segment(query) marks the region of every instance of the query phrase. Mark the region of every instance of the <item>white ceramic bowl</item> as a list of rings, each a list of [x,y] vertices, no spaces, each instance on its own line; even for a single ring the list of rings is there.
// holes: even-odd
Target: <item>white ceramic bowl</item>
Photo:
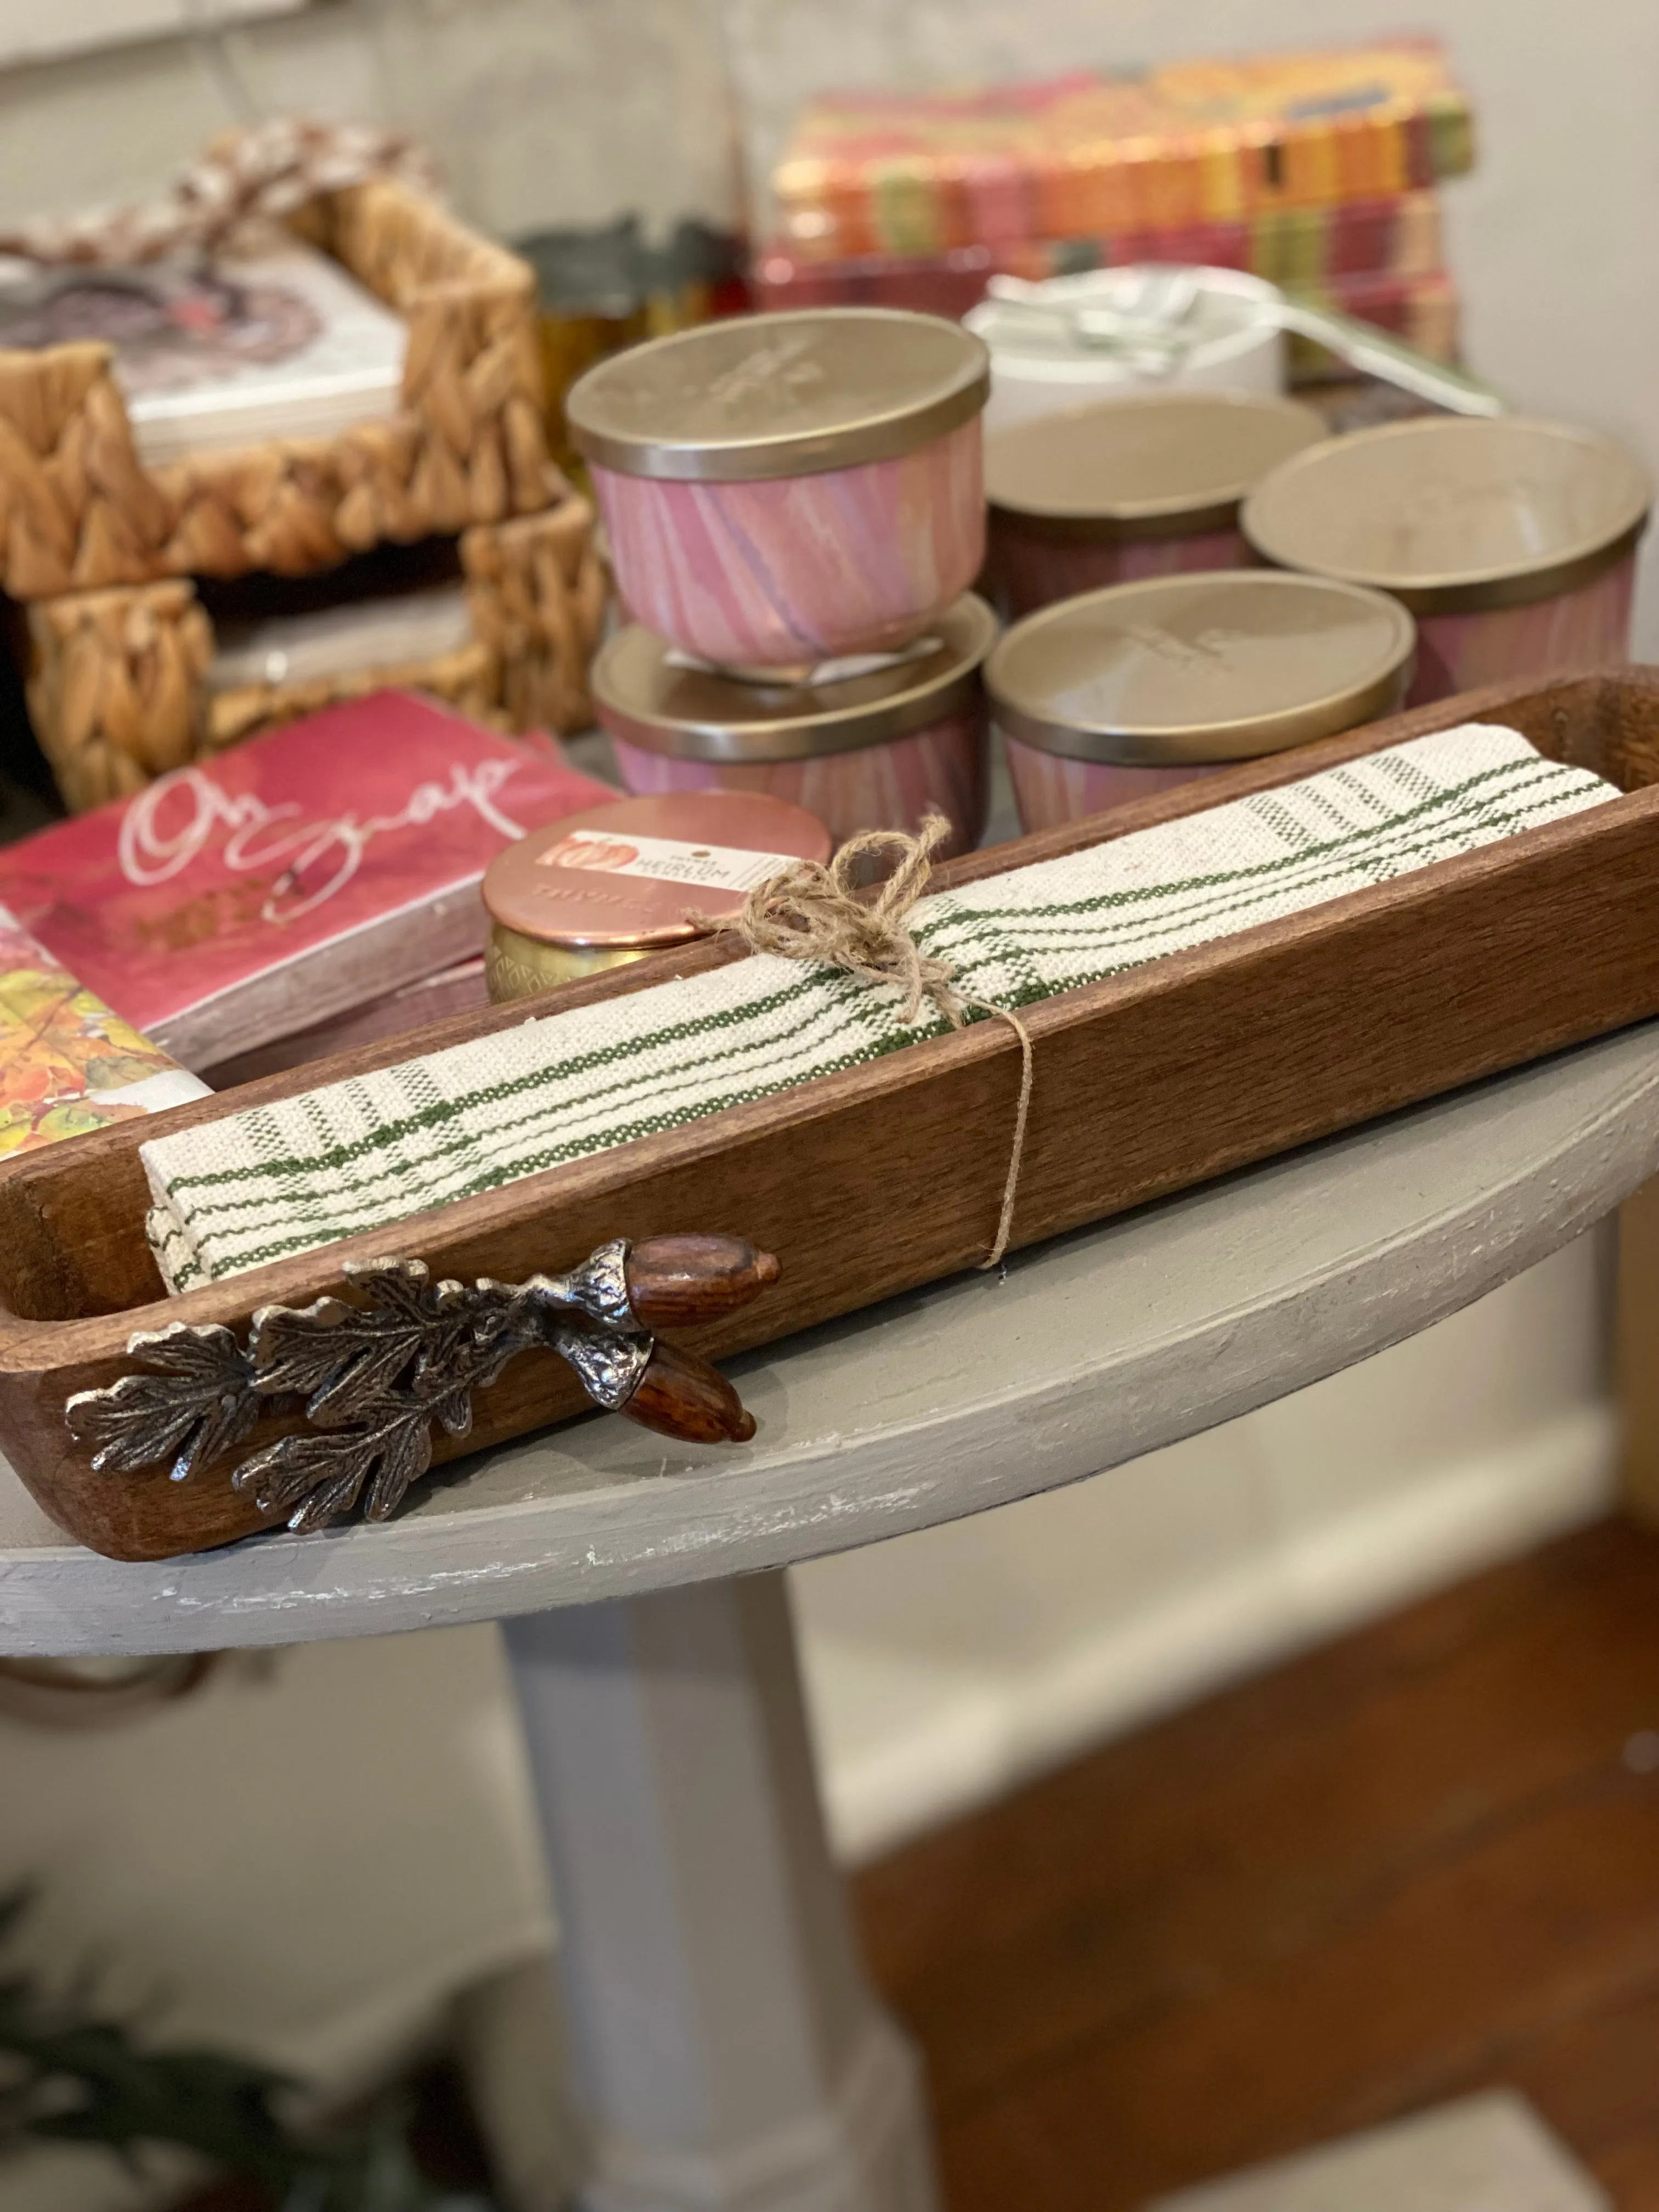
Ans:
[[[988,434],[1095,398],[1148,389],[1210,389],[1270,395],[1285,390],[1285,345],[1281,332],[1260,322],[1252,310],[1277,297],[1277,289],[1262,278],[1223,268],[1201,270],[1198,296],[1183,325],[1198,340],[1177,356],[1169,374],[1160,374],[1121,354],[1093,348],[1044,328],[1015,307],[988,299],[969,313],[965,324],[990,347],[993,390],[983,422]],[[1050,280],[1031,288],[1034,296],[1057,303],[1113,305],[1143,283],[1139,270],[1127,266]]]

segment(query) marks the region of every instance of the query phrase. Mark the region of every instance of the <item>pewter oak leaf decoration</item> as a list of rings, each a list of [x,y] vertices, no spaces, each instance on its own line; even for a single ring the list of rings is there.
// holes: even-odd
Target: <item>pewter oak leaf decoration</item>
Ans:
[[[267,1393],[295,1393],[306,1398],[307,1418],[320,1427],[349,1425],[359,1409],[391,1392],[407,1371],[447,1367],[485,1319],[485,1299],[451,1281],[432,1285],[420,1263],[379,1262],[362,1269],[356,1279],[375,1302],[365,1307],[325,1297],[306,1309],[265,1308],[254,1314],[251,1345],[254,1363]]]
[[[650,1362],[654,1340],[634,1321],[627,1286],[628,1243],[617,1239],[564,1277],[533,1276],[522,1285],[432,1279],[423,1262],[397,1258],[348,1265],[344,1271],[362,1302],[325,1296],[302,1310],[271,1306],[255,1312],[246,1346],[225,1326],[179,1324],[132,1337],[127,1350],[149,1365],[106,1389],[80,1393],[67,1401],[66,1420],[76,1439],[92,1445],[94,1469],[131,1474],[171,1458],[171,1478],[179,1481],[243,1442],[263,1414],[302,1410],[307,1426],[251,1454],[233,1470],[232,1486],[298,1531],[319,1528],[362,1504],[368,1519],[388,1518],[433,1462],[434,1423],[452,1437],[470,1432],[474,1391],[491,1386],[517,1352],[539,1347],[562,1356],[594,1404],[613,1411],[625,1405]]]
[[[170,1479],[179,1482],[245,1438],[258,1417],[259,1407],[250,1357],[230,1329],[220,1325],[198,1327],[175,1322],[159,1331],[138,1333],[129,1341],[129,1354],[144,1357],[156,1371],[128,1375],[109,1390],[72,1399],[71,1407],[95,1396],[100,1404],[95,1425],[83,1431],[70,1419],[72,1431],[99,1444],[91,1463],[98,1470],[130,1474],[171,1458]]]
[[[428,1471],[433,1454],[429,1413],[419,1406],[390,1413],[376,1426],[287,1436],[244,1462],[231,1478],[238,1492],[252,1492],[261,1511],[287,1515],[289,1527],[300,1532],[321,1527],[350,1511],[368,1482],[365,1511],[368,1519],[384,1519],[397,1509],[412,1483]]]

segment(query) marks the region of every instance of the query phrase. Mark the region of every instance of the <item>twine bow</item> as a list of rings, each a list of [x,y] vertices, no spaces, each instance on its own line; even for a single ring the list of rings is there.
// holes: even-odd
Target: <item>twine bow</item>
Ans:
[[[867,985],[892,987],[902,995],[899,1020],[912,1026],[929,1002],[956,1028],[962,1028],[970,1010],[988,1013],[1011,1026],[1022,1047],[1022,1074],[1011,1153],[996,1235],[983,1269],[999,1265],[1009,1243],[1033,1085],[1033,1047],[1025,1023],[1010,1009],[966,995],[957,988],[954,964],[922,951],[907,923],[931,878],[933,854],[951,828],[942,817],[927,817],[917,836],[887,830],[860,833],[845,843],[830,864],[794,861],[752,890],[738,916],[726,921],[698,915],[692,919],[739,936],[754,951],[846,970]],[[854,886],[863,862],[893,853],[898,860],[872,899],[860,896]]]

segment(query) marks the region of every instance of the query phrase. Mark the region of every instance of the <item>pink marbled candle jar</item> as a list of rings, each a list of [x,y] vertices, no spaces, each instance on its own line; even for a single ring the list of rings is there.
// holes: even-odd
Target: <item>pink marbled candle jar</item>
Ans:
[[[936,625],[927,648],[884,671],[816,686],[762,683],[678,665],[660,639],[637,625],[609,640],[595,663],[592,680],[598,719],[611,735],[619,770],[629,792],[642,794],[720,789],[759,792],[803,807],[825,823],[837,847],[862,830],[892,829],[914,833],[928,814],[942,813],[951,825],[944,858],[973,849],[982,834],[988,813],[988,726],[978,671],[997,634],[995,619],[981,600],[965,593]]]
[[[1652,488],[1641,465],[1613,441],[1590,433],[1510,417],[1483,419],[1432,417],[1358,433],[1291,460],[1261,484],[1244,507],[1243,524],[1255,553],[1283,568],[1357,581],[1389,592],[1416,616],[1420,649],[1407,703],[1425,704],[1472,688],[1627,658],[1637,544],[1647,522]]]
[[[1009,618],[1019,618],[1062,600],[1119,584],[1176,574],[1249,567],[1254,562],[1248,545],[1236,528],[1195,533],[1189,537],[1093,542],[1057,540],[1012,528],[1000,527],[994,522],[989,575],[994,597]]]
[[[1004,750],[1022,826],[1028,833],[1079,820],[1161,790],[1221,771],[1229,763],[1188,763],[1159,768],[1079,760],[1052,753],[1020,742],[1004,732]]]
[[[1058,601],[1126,581],[1253,565],[1255,557],[1237,526],[1240,506],[1251,487],[1285,459],[1324,439],[1325,424],[1314,410],[1288,399],[1200,392],[1127,395],[1035,418],[994,435],[988,441],[986,477],[990,511],[990,580],[1004,612],[1018,618]]]
[[[1566,668],[1621,661],[1629,658],[1632,607],[1637,572],[1634,545],[1598,576],[1526,604],[1437,614],[1427,610],[1418,614],[1419,653],[1417,669],[1406,703],[1421,705],[1490,684]]]
[[[1395,710],[1410,675],[1414,632],[1410,616],[1387,595],[1346,585],[1258,569],[1154,579],[1109,588],[1052,605],[1011,628],[988,661],[985,683],[1003,741],[1022,823],[1029,833],[1084,817],[1239,761],[1314,742]]]
[[[873,309],[834,309],[756,316],[702,325],[604,361],[577,383],[566,403],[572,436],[589,463],[621,597],[630,617],[690,653],[728,671],[801,676],[828,658],[898,648],[929,629],[971,584],[984,562],[985,531],[980,416],[988,389],[988,356],[972,335],[939,318]]]

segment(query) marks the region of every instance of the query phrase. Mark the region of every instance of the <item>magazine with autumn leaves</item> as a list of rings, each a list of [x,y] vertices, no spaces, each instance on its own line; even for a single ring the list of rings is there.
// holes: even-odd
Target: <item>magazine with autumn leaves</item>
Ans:
[[[208,1086],[182,1068],[72,976],[9,912],[0,907],[0,1158],[204,1096]]]

